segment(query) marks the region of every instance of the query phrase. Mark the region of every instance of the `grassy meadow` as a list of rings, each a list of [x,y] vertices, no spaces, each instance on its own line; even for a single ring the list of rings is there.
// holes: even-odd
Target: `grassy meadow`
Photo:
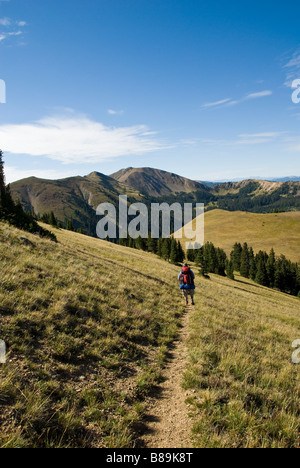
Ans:
[[[0,365],[0,447],[67,447],[128,448],[137,446],[148,397],[161,378],[169,346],[176,338],[184,309],[177,282],[178,268],[160,260],[154,255],[118,246],[67,231],[52,229],[58,240],[56,244],[0,223],[0,338],[6,341],[8,350],[7,363]],[[210,281],[197,275],[196,305],[189,316],[189,361],[182,379],[183,388],[187,391],[193,425],[192,439],[195,447],[300,447],[300,397],[299,379],[300,367],[291,363],[293,341],[300,338],[299,299],[259,286],[239,277],[234,281],[212,275]]]
[[[300,338],[300,326],[299,299],[265,288],[239,277],[234,281],[211,275],[211,280],[202,280],[198,287],[196,306],[190,317],[190,331],[189,344],[190,362],[183,379],[184,389],[194,392],[188,400],[194,420],[193,427],[194,443],[196,447],[222,448],[300,448],[300,365],[292,364],[293,341]]]
[[[260,214],[245,212],[232,212],[221,210],[213,210],[205,213],[205,242],[211,242],[217,247],[224,249],[229,255],[235,242],[240,242],[242,245],[245,241],[252,247],[256,253],[260,250],[269,252],[273,246],[277,255],[283,254],[290,260],[294,262],[300,262],[300,212],[273,213],[265,214]]]
[[[175,339],[183,310],[180,296],[175,291],[178,268],[161,261],[154,255],[142,253],[70,232],[54,230],[58,240],[58,245],[0,223],[0,250],[1,266],[0,289],[0,339],[5,340],[8,348],[7,364],[0,366],[0,447],[132,447],[135,443],[135,428],[143,412],[143,402],[155,383],[159,381],[168,346]]]

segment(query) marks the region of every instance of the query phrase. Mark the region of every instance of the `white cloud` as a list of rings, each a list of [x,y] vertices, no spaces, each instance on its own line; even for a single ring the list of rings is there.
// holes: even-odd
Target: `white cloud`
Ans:
[[[11,20],[9,18],[5,17],[4,18],[0,18],[0,25],[3,26],[9,26],[11,24]]]
[[[291,87],[294,80],[300,78],[300,49],[297,50],[297,51],[292,54],[288,61],[283,67],[283,68],[286,72],[286,78],[285,85],[289,87]]]
[[[279,141],[284,141],[285,139],[286,132],[261,132],[263,133],[247,134],[241,134],[236,137],[236,139],[229,140],[207,139],[200,139],[199,141],[205,145],[209,145],[209,146],[233,148],[244,145],[245,146],[257,145],[269,143],[279,139]]]
[[[10,37],[15,37],[20,36],[24,33],[23,32],[20,28],[21,28],[27,25],[26,21],[14,21],[9,18],[5,17],[1,18],[0,19],[0,26],[2,26],[0,33],[0,42],[5,40],[9,38]]]
[[[12,32],[7,33],[7,36],[19,36],[23,34],[23,32],[19,30],[20,31]]]
[[[242,138],[272,138],[272,139],[283,135],[286,132],[266,132],[265,133],[247,134],[243,134],[239,136]]]
[[[109,115],[123,115],[124,113],[124,111],[122,110],[116,110],[110,109],[107,111]]]
[[[251,93],[238,100],[232,100],[232,98],[228,98],[218,101],[204,104],[202,107],[203,108],[226,107],[232,107],[248,100],[256,99],[265,97],[270,96],[274,93],[270,90],[264,90],[264,91],[253,93]]]
[[[149,131],[145,125],[139,125],[128,127],[108,127],[99,122],[93,121],[84,116],[68,116],[48,117],[33,123],[0,126],[0,140],[4,151],[14,154],[22,154],[34,156],[41,156],[67,164],[74,163],[96,163],[127,155],[138,155],[167,148],[153,138],[154,133]]]
[[[265,97],[270,96],[274,93],[273,92],[269,90],[264,91],[255,93],[248,94],[244,99],[245,100],[261,98]]]
[[[219,106],[229,102],[230,100],[231,102],[231,98],[226,98],[228,99],[225,99],[218,101],[204,104],[202,107],[205,108],[207,108]]]

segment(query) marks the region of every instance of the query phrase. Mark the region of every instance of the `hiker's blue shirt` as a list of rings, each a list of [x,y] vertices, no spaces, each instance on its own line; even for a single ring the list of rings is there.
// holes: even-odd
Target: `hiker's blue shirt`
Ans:
[[[179,286],[181,290],[195,290],[195,285],[180,284],[180,286]],[[190,272],[192,275],[195,280],[195,275],[193,271],[191,269]],[[182,274],[182,272],[181,270],[178,276],[178,279],[179,281]]]

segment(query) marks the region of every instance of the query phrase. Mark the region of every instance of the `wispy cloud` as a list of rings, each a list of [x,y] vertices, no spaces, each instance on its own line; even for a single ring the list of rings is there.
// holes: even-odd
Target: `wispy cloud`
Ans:
[[[7,152],[14,154],[24,154],[34,156],[41,156],[67,164],[74,163],[96,163],[127,155],[138,155],[170,147],[164,145],[155,138],[155,133],[150,131],[145,125],[139,125],[128,127],[109,127],[83,116],[69,116],[47,117],[36,122],[16,125],[0,125],[0,139],[3,149]]]
[[[260,92],[248,94],[243,100],[244,100],[256,99],[270,96],[274,93],[273,92],[269,90],[265,90]]]
[[[9,18],[5,17],[4,18],[0,18],[0,25],[3,26],[10,26],[11,22],[11,20]]]
[[[285,85],[289,87],[291,87],[294,80],[300,78],[300,48],[294,52],[289,58],[287,62],[283,66],[283,68],[286,73],[286,78]]]
[[[208,139],[204,138],[199,140],[202,144],[211,146],[232,148],[241,146],[245,146],[258,145],[269,143],[276,141],[284,140],[287,132],[262,132],[260,133],[246,134],[242,134],[238,135],[235,139],[231,139],[226,140],[222,139]]]
[[[107,111],[109,115],[119,115],[119,116],[124,114],[124,110],[118,110],[108,109],[108,111]]]
[[[17,37],[23,35],[24,32],[21,28],[25,27],[27,25],[26,21],[15,21],[7,17],[2,17],[4,18],[0,18],[0,25],[1,29],[0,32],[0,42],[1,42],[12,37]]]
[[[207,103],[203,104],[202,108],[209,108],[213,107],[220,106],[229,102],[232,100],[231,98],[228,98],[214,102]]]
[[[263,91],[252,93],[250,93],[243,97],[237,100],[233,100],[232,98],[228,98],[221,100],[213,102],[202,104],[202,108],[206,109],[211,108],[226,107],[230,107],[235,106],[243,102],[250,100],[258,99],[270,96],[274,93],[270,90],[265,90]]]

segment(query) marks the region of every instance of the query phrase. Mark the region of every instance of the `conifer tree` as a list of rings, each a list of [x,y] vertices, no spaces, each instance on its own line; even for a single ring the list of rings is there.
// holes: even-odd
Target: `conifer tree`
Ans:
[[[33,217],[30,213],[25,213],[22,206],[20,202],[16,203],[14,202],[10,191],[10,187],[5,185],[4,163],[3,158],[3,153],[0,149],[0,218],[8,222],[18,228],[33,233],[37,233],[43,237],[47,237],[54,241],[56,241],[55,235],[39,226]]]
[[[67,230],[72,231],[74,231],[74,226],[72,220],[67,220]]]
[[[197,251],[196,251],[192,249],[188,249],[187,252],[187,260],[190,262],[194,262],[196,257]]]
[[[264,286],[268,286],[268,277],[267,273],[266,264],[264,260],[263,256],[258,256],[257,267],[256,279],[254,280],[259,284]]]
[[[163,239],[161,238],[159,238],[157,244],[157,248],[156,252],[159,257],[162,258],[162,251]]]
[[[178,248],[178,261],[181,263],[183,263],[186,257],[186,255],[183,249],[180,241],[179,240],[177,244]],[[193,252],[195,252],[194,250]]]
[[[55,227],[57,226],[57,221],[53,212],[52,210],[49,216],[49,224]]]
[[[147,242],[147,250],[152,253],[156,253],[157,247],[157,239],[151,237],[151,234],[149,234]]]
[[[273,248],[272,248],[266,265],[269,282],[270,287],[273,288],[275,283],[275,278],[276,262],[276,258],[275,253]]]
[[[170,257],[171,249],[171,240],[169,238],[165,238],[164,240],[163,238],[162,249],[162,258],[167,261],[169,261]]]
[[[176,264],[179,262],[178,253],[178,248],[176,239],[172,238],[171,242],[170,253],[170,261],[172,264]]]
[[[242,250],[241,257],[241,265],[240,270],[241,276],[246,277],[244,278],[249,278],[250,268],[249,250],[248,247],[247,243],[244,243]]]
[[[231,253],[231,260],[233,264],[234,270],[239,271],[240,271],[241,265],[241,261],[242,247],[240,243],[236,243],[233,248],[233,250]]]
[[[234,271],[233,262],[230,260],[226,260],[226,273],[227,277],[233,280],[235,279],[234,275]]]

